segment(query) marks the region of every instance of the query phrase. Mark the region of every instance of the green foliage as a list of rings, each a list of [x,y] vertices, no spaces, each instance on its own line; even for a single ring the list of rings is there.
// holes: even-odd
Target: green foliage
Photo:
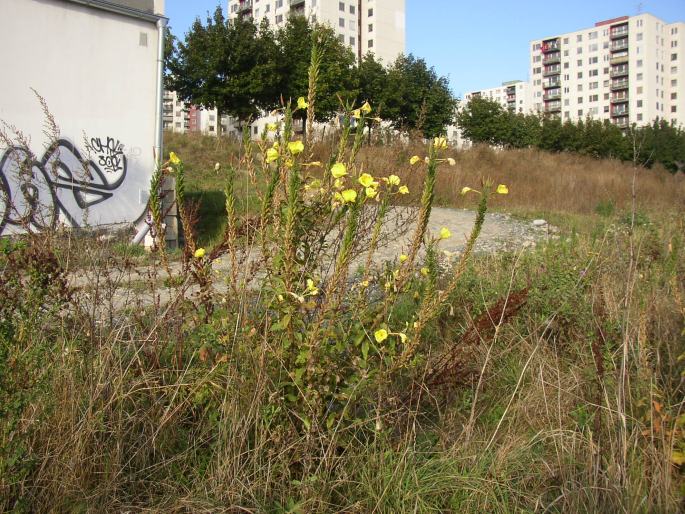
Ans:
[[[535,147],[552,152],[575,152],[589,155],[596,158],[614,158],[650,167],[657,162],[672,172],[685,171],[685,131],[660,119],[645,127],[633,127],[626,133],[608,120],[601,121],[589,118],[575,123],[568,121],[563,122],[558,117],[516,113],[503,108],[498,102],[486,98],[474,97],[457,113],[457,123],[464,137],[475,143],[480,143],[508,148],[518,148]]]

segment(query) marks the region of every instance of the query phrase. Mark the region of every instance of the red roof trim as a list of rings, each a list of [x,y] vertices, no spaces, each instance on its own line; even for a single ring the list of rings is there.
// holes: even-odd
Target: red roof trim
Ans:
[[[627,21],[629,18],[629,16],[621,16],[623,17],[619,17],[603,21],[597,22],[595,23],[595,27],[599,27],[600,26],[613,24],[618,22]]]

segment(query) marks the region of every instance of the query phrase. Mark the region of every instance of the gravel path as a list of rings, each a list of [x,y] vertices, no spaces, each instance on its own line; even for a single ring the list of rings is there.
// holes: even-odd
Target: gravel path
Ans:
[[[70,276],[69,281],[81,298],[105,316],[134,304],[141,307],[159,301],[163,306],[175,296],[174,290],[160,285],[152,291],[149,286],[150,267],[140,267],[127,272],[98,270],[97,276],[89,269]],[[515,219],[506,214],[488,213],[475,249],[475,253],[494,253],[499,251],[531,248],[539,242],[556,236],[557,229],[540,220],[531,223]],[[434,207],[427,230],[434,236],[438,235],[443,226],[450,230],[452,237],[439,243],[439,248],[453,259],[458,258],[471,231],[475,218],[475,211]],[[388,222],[384,225],[383,244],[375,254],[375,264],[381,264],[385,261],[393,261],[408,250],[416,223],[417,210],[407,208],[394,208],[387,217]],[[211,264],[216,277],[215,289],[226,290],[224,279],[230,270],[230,260],[226,254]],[[242,264],[243,268],[259,259],[257,250]],[[362,255],[353,262],[352,271],[365,260]],[[172,272],[180,272],[180,263],[173,263]],[[158,276],[162,279],[167,275],[160,269]],[[191,287],[190,294],[196,289]]]

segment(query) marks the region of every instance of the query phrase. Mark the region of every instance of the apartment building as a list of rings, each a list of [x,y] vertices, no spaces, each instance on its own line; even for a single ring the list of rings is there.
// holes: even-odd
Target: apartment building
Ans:
[[[505,108],[518,113],[526,113],[531,110],[530,93],[529,83],[518,80],[504,82],[498,87],[469,92],[465,93],[463,100],[466,104],[470,99],[475,97],[486,98],[497,102]]]
[[[640,125],[647,124],[658,118],[678,124],[685,124],[685,22],[668,23],[650,14],[633,15],[598,22],[593,27],[532,41],[530,49],[530,79],[531,105],[534,111],[560,116],[564,120],[576,121],[590,117],[601,120],[608,119],[624,129],[634,123]]]
[[[165,91],[163,98],[163,127],[165,131],[181,133],[201,133],[207,135],[215,135],[219,133],[224,134],[228,131],[235,128],[236,122],[231,118],[227,116],[222,116],[221,123],[217,122],[219,117],[216,109],[206,109],[190,104],[183,102],[175,91]]]
[[[314,22],[328,25],[336,31],[338,38],[352,49],[359,59],[370,51],[387,65],[405,52],[405,0],[228,0],[228,18],[245,17],[258,23],[265,18],[274,26],[282,26],[290,15],[302,15]]]

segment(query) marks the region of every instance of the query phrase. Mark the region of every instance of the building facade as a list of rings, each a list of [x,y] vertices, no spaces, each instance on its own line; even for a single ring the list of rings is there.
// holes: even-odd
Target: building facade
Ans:
[[[0,120],[15,127],[24,137],[9,134],[9,140],[0,141],[0,235],[54,229],[59,226],[77,227],[122,224],[139,226],[146,213],[151,178],[161,147],[162,70],[159,57],[163,49],[163,35],[166,24],[162,0],[1,0],[0,5],[0,41],[4,80],[0,80]],[[47,116],[41,104],[42,99],[58,127],[57,131],[45,131]]]
[[[529,83],[518,80],[503,82],[501,86],[493,88],[484,89],[465,93],[463,99],[464,103],[468,103],[471,99],[476,97],[489,99],[497,102],[503,107],[517,113],[527,113],[531,110],[530,91]]]
[[[634,123],[641,125],[647,124],[658,118],[680,125],[685,124],[685,22],[669,23],[647,13],[634,16],[627,16],[599,22],[590,28],[531,41],[530,50],[530,83],[532,108],[538,112],[561,117],[562,120],[578,121],[589,117],[602,120],[608,120],[625,129]]]
[[[290,15],[303,15],[312,21],[327,25],[333,28],[341,41],[348,45],[360,59],[370,51],[386,65],[405,52],[405,0],[228,0],[229,18],[242,17],[252,19],[257,23],[266,18],[272,26],[281,27]]]

